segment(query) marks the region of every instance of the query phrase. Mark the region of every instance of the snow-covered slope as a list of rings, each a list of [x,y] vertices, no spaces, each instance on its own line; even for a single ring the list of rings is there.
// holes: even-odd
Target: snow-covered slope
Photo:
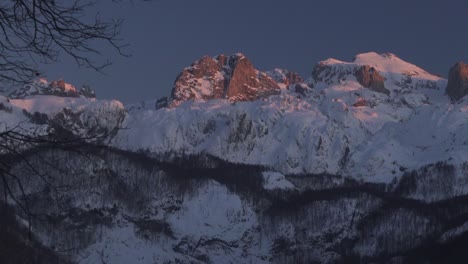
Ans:
[[[81,94],[72,86],[61,81],[63,87],[69,87],[62,91],[54,85],[58,82],[48,83],[46,80],[42,79],[33,82],[13,93],[13,97],[9,98],[0,96],[0,116],[1,124],[0,131],[5,131],[13,129],[19,132],[35,136],[43,136],[54,134],[57,136],[71,136],[81,138],[86,138],[96,140],[119,127],[125,117],[126,113],[124,105],[120,102],[115,100],[97,100],[92,97],[86,97]],[[56,88],[63,92],[50,93],[52,88]],[[29,94],[30,90],[35,93]],[[71,91],[71,95],[67,93]]]

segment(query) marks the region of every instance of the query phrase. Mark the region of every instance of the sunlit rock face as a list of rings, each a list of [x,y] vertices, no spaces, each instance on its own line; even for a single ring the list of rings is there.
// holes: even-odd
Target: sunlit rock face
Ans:
[[[370,89],[377,92],[383,93],[389,95],[390,91],[385,88],[384,81],[384,77],[378,73],[378,72],[375,68],[368,66],[370,65],[365,65],[360,67],[360,68],[356,70],[355,75],[357,80],[362,86]]]
[[[468,65],[462,62],[459,62],[450,69],[449,74],[448,83],[446,88],[446,92],[449,97],[454,101],[458,101],[466,95],[468,94]]]
[[[228,99],[232,102],[241,101],[250,101],[269,96],[273,94],[279,93],[280,88],[276,82],[269,76],[266,73],[256,70],[250,60],[242,54],[238,53],[231,56],[220,55],[214,58],[206,56],[195,62],[189,67],[185,68],[177,78],[171,93],[171,99],[170,106],[173,107],[190,100]]]

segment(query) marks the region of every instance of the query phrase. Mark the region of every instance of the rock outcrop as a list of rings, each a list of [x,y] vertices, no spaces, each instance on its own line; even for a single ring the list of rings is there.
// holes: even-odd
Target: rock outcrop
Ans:
[[[240,101],[249,101],[279,93],[280,88],[276,81],[266,74],[255,69],[251,61],[240,52],[231,56],[220,55],[215,58],[206,56],[195,62],[189,67],[185,68],[177,78],[171,93],[171,101],[169,105],[171,107],[177,106],[186,101],[193,100],[228,99],[233,102]]]
[[[468,64],[461,62],[459,62],[451,68],[449,72],[448,83],[446,89],[446,93],[453,101],[457,101],[464,97],[464,96],[468,94]]]
[[[379,72],[374,68],[369,66],[369,65],[365,65],[356,70],[355,75],[357,80],[362,86],[370,89],[377,92],[383,93],[389,95],[390,91],[385,88],[384,81],[385,80],[383,76],[379,74]]]

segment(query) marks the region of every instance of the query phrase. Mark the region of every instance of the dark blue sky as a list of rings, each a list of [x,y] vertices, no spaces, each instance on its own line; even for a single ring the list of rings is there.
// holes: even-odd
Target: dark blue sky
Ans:
[[[43,67],[49,79],[62,78],[75,85],[90,84],[96,91],[99,98],[113,98],[128,102],[147,100],[169,94],[175,78],[181,70],[203,55],[229,54],[239,52],[245,53],[259,70],[267,70],[277,67],[299,72],[304,77],[308,77],[315,63],[330,57],[350,61],[356,54],[370,51],[394,53],[403,59],[422,67],[431,72],[446,76],[450,67],[457,61],[468,61],[468,0],[451,0],[437,1],[427,0],[357,1],[268,0],[157,0],[148,3],[136,0],[111,5],[110,0],[100,1],[93,11],[100,10],[104,17],[118,17],[126,19],[121,37],[131,46],[126,50],[133,55],[129,58],[120,57],[115,53],[107,53],[115,64],[106,69],[107,76],[76,67],[69,58],[63,57],[61,63]]]

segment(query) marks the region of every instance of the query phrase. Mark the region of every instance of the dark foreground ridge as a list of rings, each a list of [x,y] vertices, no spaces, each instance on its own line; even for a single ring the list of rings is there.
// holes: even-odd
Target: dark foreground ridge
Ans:
[[[468,221],[468,196],[454,196],[430,202],[416,198],[420,189],[435,192],[448,188],[454,172],[452,166],[442,163],[432,164],[420,170],[406,172],[401,181],[387,185],[361,182],[336,175],[290,175],[286,177],[296,188],[283,190],[264,189],[266,167],[230,163],[208,155],[176,155],[172,152],[152,159],[146,155],[105,148],[87,147],[86,158],[76,152],[53,150],[32,151],[28,158],[42,172],[47,172],[52,183],[66,188],[66,192],[52,190],[42,183],[30,177],[20,162],[12,168],[27,184],[27,197],[35,216],[32,222],[35,242],[30,242],[24,237],[28,234],[15,219],[13,215],[25,216],[18,207],[14,210],[2,204],[4,230],[9,238],[1,248],[12,250],[28,250],[33,258],[42,260],[34,263],[56,263],[63,258],[76,262],[76,256],[108,240],[107,236],[126,226],[131,227],[136,238],[156,246],[162,241],[172,249],[181,263],[191,263],[194,258],[198,264],[213,262],[218,251],[226,252],[247,251],[257,252],[258,258],[270,263],[320,263],[324,261],[335,263],[381,263],[391,261],[436,263],[449,261],[455,263],[468,256],[463,246],[468,234],[462,229],[454,231]],[[253,215],[234,219],[228,224],[238,228],[245,228],[250,238],[241,237],[237,239],[206,233],[198,240],[192,240],[189,234],[182,232],[174,216],[187,214],[188,204],[195,207],[205,192],[218,195],[225,187],[227,197],[238,197],[242,210],[252,210]],[[71,172],[74,177],[62,177],[58,170],[40,161],[45,158],[59,161],[60,169]],[[11,255],[8,251],[0,255],[8,264],[22,261],[23,255]],[[271,245],[259,254],[257,241],[260,237],[271,239]],[[205,221],[210,224],[210,217],[217,209],[201,204],[202,213],[207,215]],[[224,199],[211,201],[223,207],[231,207]],[[49,242],[39,245],[39,237],[55,237]],[[191,219],[186,219],[186,225],[201,228]],[[284,231],[285,225],[291,225],[294,235]],[[93,197],[95,203],[82,202]],[[241,261],[250,259],[240,256],[235,258]],[[254,218],[257,224],[247,227]],[[82,169],[89,167],[94,173]]]

